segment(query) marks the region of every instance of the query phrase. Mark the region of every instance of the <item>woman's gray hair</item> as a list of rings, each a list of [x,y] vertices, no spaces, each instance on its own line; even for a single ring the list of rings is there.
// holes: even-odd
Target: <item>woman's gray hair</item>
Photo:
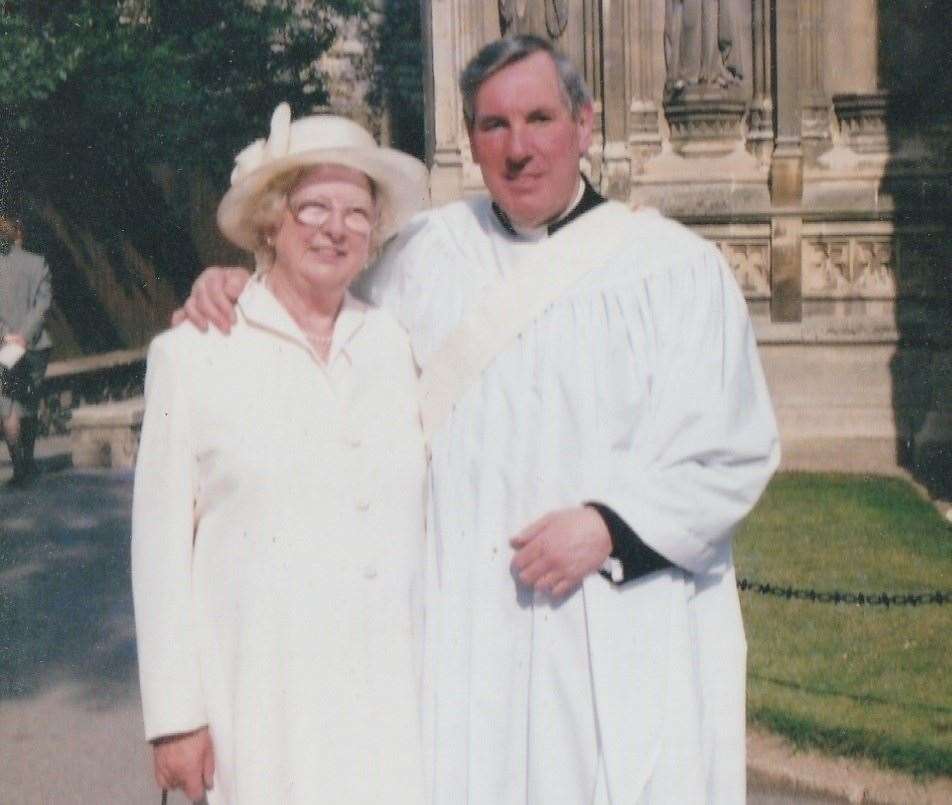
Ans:
[[[276,177],[258,198],[251,216],[251,224],[255,234],[258,248],[271,249],[270,241],[280,224],[287,207],[288,197],[291,191],[298,183],[305,173],[306,169],[301,168]]]
[[[479,89],[486,80],[506,67],[539,52],[547,53],[555,64],[559,82],[559,89],[567,108],[571,111],[573,119],[577,119],[582,108],[592,103],[592,95],[583,77],[570,59],[558,51],[546,40],[534,35],[522,34],[496,40],[483,47],[469,62],[461,73],[459,83],[463,101],[463,113],[467,127],[472,128],[475,122],[475,101]]]

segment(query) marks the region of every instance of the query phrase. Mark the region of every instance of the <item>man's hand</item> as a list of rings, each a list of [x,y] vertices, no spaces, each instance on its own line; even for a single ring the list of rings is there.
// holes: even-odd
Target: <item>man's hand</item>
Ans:
[[[26,340],[22,335],[15,333],[11,333],[3,336],[3,342],[8,343],[13,343],[18,345],[25,349],[27,348],[27,344]]]
[[[191,732],[164,737],[153,741],[154,765],[155,780],[161,788],[171,790],[180,788],[191,801],[201,800],[206,790],[212,789],[215,764],[212,743],[207,726]]]
[[[226,335],[236,321],[234,307],[250,276],[246,269],[238,267],[211,267],[204,270],[194,282],[190,296],[182,307],[172,313],[172,327],[187,319],[201,331],[206,332],[209,322]]]
[[[511,539],[510,544],[517,550],[511,565],[522,582],[538,591],[547,593],[554,598],[563,597],[580,585],[585,576],[600,569],[612,550],[611,535],[598,512],[588,507],[577,507],[549,513],[529,525]]]

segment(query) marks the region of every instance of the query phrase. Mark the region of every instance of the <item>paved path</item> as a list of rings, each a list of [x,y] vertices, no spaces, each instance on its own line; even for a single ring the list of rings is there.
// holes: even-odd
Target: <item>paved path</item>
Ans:
[[[0,492],[0,747],[0,803],[148,802],[154,799],[149,783],[147,748],[142,741],[136,678],[135,649],[128,567],[128,529],[131,486],[129,474],[60,472],[43,474],[29,490]]]
[[[160,799],[151,779],[149,751],[142,739],[128,564],[128,545],[131,474],[115,472],[77,472],[65,468],[58,446],[47,444],[40,453],[45,471],[27,491],[0,491],[0,801],[6,805],[56,805],[68,803],[156,803]],[[751,793],[750,805],[789,805],[817,801],[761,788]],[[0,462],[0,482],[9,472]],[[170,802],[184,803],[181,797],[170,797]]]

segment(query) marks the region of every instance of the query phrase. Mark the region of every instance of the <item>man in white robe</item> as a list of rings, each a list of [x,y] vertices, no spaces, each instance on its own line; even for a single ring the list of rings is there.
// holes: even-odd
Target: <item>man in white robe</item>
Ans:
[[[433,434],[428,527],[432,545],[427,641],[430,702],[428,748],[434,758],[432,789],[434,805],[606,805],[743,802],[745,795],[745,645],[731,555],[731,534],[758,498],[779,460],[776,427],[743,297],[722,257],[710,243],[652,211],[635,211],[614,224],[615,249],[505,345],[456,402]],[[472,149],[490,195],[460,201],[417,217],[363,282],[365,295],[395,312],[408,331],[425,383],[428,365],[481,295],[554,237],[578,250],[575,235],[605,202],[578,173],[578,160],[591,143],[592,98],[574,67],[534,36],[493,42],[473,58],[461,81]],[[210,319],[227,328],[227,297],[235,296],[244,276],[222,272],[208,276],[186,308],[198,324]]]

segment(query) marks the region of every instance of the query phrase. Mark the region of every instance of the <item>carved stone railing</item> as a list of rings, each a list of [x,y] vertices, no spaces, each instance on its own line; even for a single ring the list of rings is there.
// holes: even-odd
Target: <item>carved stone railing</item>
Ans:
[[[42,389],[38,417],[40,435],[63,435],[69,433],[69,423],[72,411],[80,406],[129,399],[143,394],[145,368],[146,348],[139,348],[74,359],[54,362],[49,365]]]

